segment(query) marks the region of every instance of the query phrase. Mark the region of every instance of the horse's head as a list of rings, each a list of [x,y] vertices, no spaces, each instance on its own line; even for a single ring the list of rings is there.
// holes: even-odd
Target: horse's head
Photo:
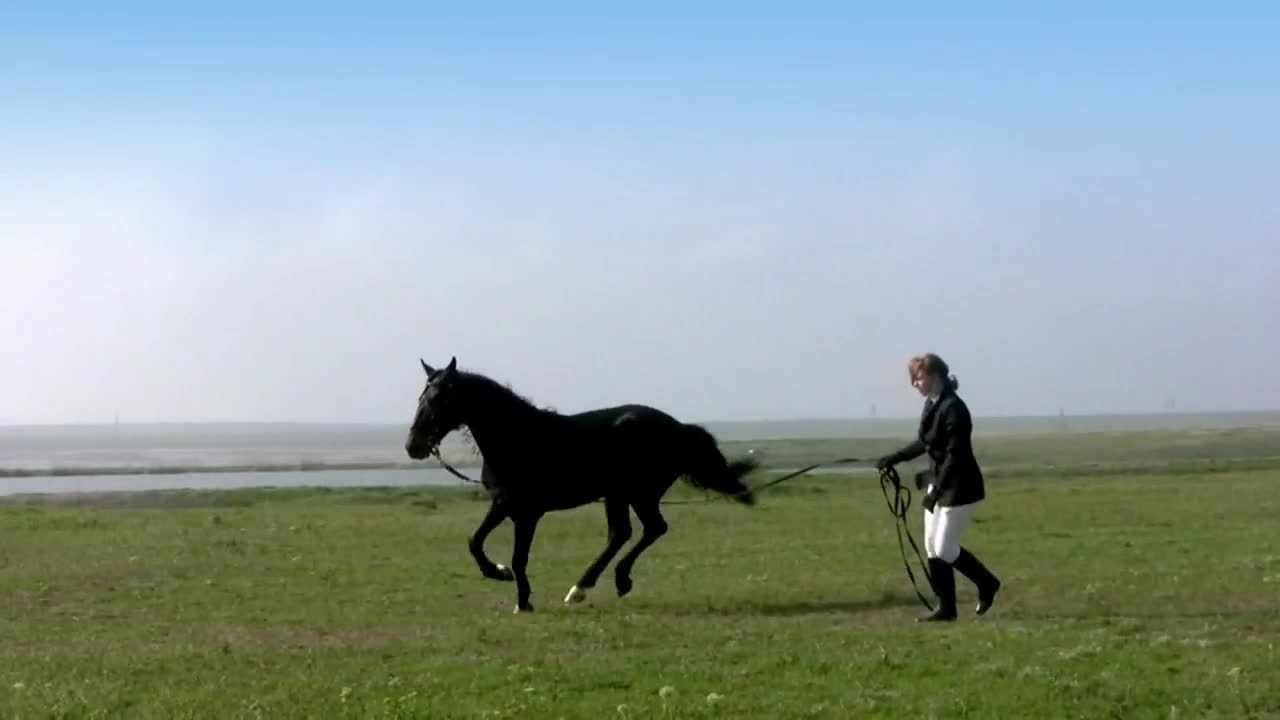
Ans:
[[[428,379],[419,399],[417,409],[405,446],[407,454],[414,459],[423,459],[430,455],[447,435],[462,424],[458,394],[459,375],[454,357],[444,369],[438,371],[419,359]]]

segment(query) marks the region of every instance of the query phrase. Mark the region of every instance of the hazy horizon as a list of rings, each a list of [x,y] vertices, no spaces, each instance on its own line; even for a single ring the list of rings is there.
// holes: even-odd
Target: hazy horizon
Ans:
[[[293,427],[343,427],[408,428],[409,421],[375,421],[241,420],[191,420],[135,421],[123,419],[104,422],[64,422],[0,423],[0,428],[11,430],[29,428],[79,428],[106,429],[114,427],[129,428],[158,428],[191,426],[206,427],[226,427],[253,426],[286,428]],[[1269,422],[1280,421],[1280,408],[1261,408],[1246,410],[1199,410],[1195,411],[1161,410],[1146,412],[1080,413],[1058,413],[974,415],[975,419],[1015,422],[1020,420],[1041,421],[1056,421],[1060,419],[1131,419],[1136,421],[1165,419],[1193,421],[1206,418],[1259,419]],[[684,417],[680,419],[686,422],[727,426],[738,425],[778,425],[816,423],[917,423],[919,417],[918,413],[897,415],[858,416],[762,417],[746,417],[734,419]]]
[[[406,427],[400,424],[195,423],[80,425],[0,426],[0,471],[71,471],[91,474],[102,469],[217,468],[270,465],[373,463],[431,467],[435,460],[412,463],[402,450]],[[1280,426],[1280,411],[1265,413],[1243,413],[1036,417],[975,419],[975,437],[1152,431],[1199,432]],[[703,422],[721,442],[871,438],[883,439],[886,448],[898,447],[916,431],[917,417],[812,420]],[[456,463],[476,460],[476,448],[463,433],[451,433],[442,444],[442,453]]]
[[[908,357],[932,350],[949,360],[973,415],[986,418],[1255,411],[1280,409],[1280,201],[1280,9],[1083,9],[1073,5],[1001,6],[912,17],[905,8],[861,12],[841,4],[648,6],[602,15],[591,6],[551,13],[362,4],[358,17],[285,2],[268,7],[233,2],[176,14],[94,6],[0,8],[0,324],[0,425],[224,422],[408,423],[422,383],[419,357],[486,373],[540,404],[566,412],[639,401],[698,422],[834,419],[916,417],[921,401],[905,378]]]

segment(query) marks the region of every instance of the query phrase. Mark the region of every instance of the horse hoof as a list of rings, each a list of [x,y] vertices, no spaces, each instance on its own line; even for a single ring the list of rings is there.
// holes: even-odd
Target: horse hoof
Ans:
[[[485,577],[501,581],[509,582],[514,581],[514,575],[511,569],[501,564],[495,564],[493,571],[485,572]]]
[[[517,614],[530,613],[534,611],[534,607],[530,604],[526,603],[527,604],[520,605],[518,604],[513,611],[513,614]]]
[[[564,599],[564,604],[569,605],[579,603],[585,600],[587,596],[585,590],[576,585],[573,585]]]
[[[622,597],[628,594],[633,589],[633,580],[629,577],[616,577],[616,584],[618,597]]]

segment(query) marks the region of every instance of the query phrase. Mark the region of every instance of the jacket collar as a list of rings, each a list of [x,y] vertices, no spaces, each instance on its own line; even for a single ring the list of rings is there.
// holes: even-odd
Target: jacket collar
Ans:
[[[929,410],[922,412],[921,423],[925,422],[936,413],[940,405],[949,397],[954,393],[949,388],[945,388],[939,392],[937,398],[928,398],[932,401],[931,405],[927,400],[926,405]]]

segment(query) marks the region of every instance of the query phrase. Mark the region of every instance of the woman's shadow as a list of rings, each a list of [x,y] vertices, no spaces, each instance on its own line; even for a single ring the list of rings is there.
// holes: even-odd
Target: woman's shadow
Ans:
[[[746,603],[725,607],[711,609],[714,613],[726,615],[751,615],[781,617],[829,614],[857,614],[872,611],[921,605],[920,601],[916,596],[890,591],[883,591],[878,597],[850,600],[818,601],[805,601],[778,603]]]

